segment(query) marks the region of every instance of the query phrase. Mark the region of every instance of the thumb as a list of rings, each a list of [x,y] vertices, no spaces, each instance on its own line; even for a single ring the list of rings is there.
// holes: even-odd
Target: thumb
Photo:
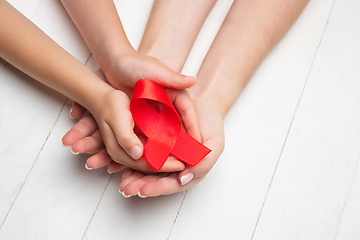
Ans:
[[[150,71],[150,72],[152,76],[146,76],[148,80],[149,79],[159,84],[164,87],[178,89],[184,89],[192,87],[196,83],[197,79],[197,77],[193,76],[186,76],[179,73],[171,69],[159,60],[157,58],[155,62],[154,60],[154,65],[157,65],[151,67],[152,71]]]

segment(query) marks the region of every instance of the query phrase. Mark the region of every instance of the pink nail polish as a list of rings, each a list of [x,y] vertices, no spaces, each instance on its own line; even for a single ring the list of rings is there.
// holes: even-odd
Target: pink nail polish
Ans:
[[[188,183],[193,179],[194,175],[193,173],[187,173],[186,175],[182,176],[180,180],[181,180],[181,185],[184,185]]]

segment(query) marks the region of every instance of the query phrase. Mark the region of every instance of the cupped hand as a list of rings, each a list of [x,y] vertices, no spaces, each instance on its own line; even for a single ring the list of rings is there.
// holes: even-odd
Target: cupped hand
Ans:
[[[187,166],[185,170],[178,172],[169,173],[147,174],[131,169],[127,169],[123,174],[123,180],[119,187],[120,191],[126,197],[135,195],[139,195],[141,197],[152,197],[162,195],[166,195],[186,190],[198,183],[204,178],[214,165],[224,149],[224,141],[223,118],[219,111],[206,99],[199,99],[194,101],[200,126],[203,144],[213,151],[209,154],[194,167]]]
[[[113,87],[124,92],[129,96],[131,96],[132,90],[136,82],[140,79],[147,79],[155,82],[166,88],[181,89],[189,88],[195,84],[197,80],[197,78],[193,76],[185,76],[172,70],[159,60],[153,57],[147,56],[134,51],[114,57],[107,66],[95,72],[101,79],[108,82]],[[75,102],[74,102],[69,115],[74,118],[80,118],[87,110]]]
[[[109,104],[106,104],[104,108],[105,114],[100,114],[101,118],[96,120],[90,115],[83,117],[63,138],[63,143],[66,147],[71,145],[73,153],[96,153],[87,160],[86,167],[89,169],[95,169],[109,165],[108,170],[111,173],[119,171],[125,166],[144,172],[151,173],[155,172],[142,157],[138,161],[130,157],[132,151],[124,151],[124,148],[120,148],[119,145],[126,148],[127,144],[131,146],[130,138],[136,138],[143,142],[147,139],[139,131],[135,131],[135,137],[133,130],[134,126],[129,108],[129,99],[122,95],[117,91],[113,96],[109,95]],[[200,139],[200,133],[194,105],[187,91],[185,90],[166,89],[167,94],[177,110],[181,118],[183,124],[183,128],[190,134]],[[162,172],[184,171],[185,165],[171,155],[160,170]],[[120,112],[126,113],[124,114],[112,115],[113,112]],[[73,112],[79,112],[78,106],[75,106]],[[105,142],[106,150],[104,149],[103,138]],[[99,131],[97,123],[99,124],[101,130]],[[114,98],[118,100],[110,100]],[[120,134],[117,137],[116,133]],[[116,126],[112,128],[109,126]],[[120,141],[116,139],[125,140]]]

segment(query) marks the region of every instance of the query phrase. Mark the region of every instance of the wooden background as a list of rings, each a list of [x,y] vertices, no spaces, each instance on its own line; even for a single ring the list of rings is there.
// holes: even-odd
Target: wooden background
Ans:
[[[360,166],[358,166],[360,150],[360,6],[359,0],[312,0],[294,26],[262,64],[225,119],[226,145],[224,152],[212,170],[202,182],[188,191],[168,196],[143,199],[136,197],[125,199],[118,191],[121,174],[109,175],[105,169],[89,171],[84,168],[87,155],[74,155],[60,144],[61,137],[76,123],[69,116],[70,102],[67,98],[38,83],[0,59],[0,240],[17,239],[154,239],[158,240],[193,239],[242,239],[249,240],[322,239],[341,240],[360,239]],[[8,0],[13,5],[69,52],[94,71],[98,67],[84,42],[59,1],[53,0]],[[219,0],[205,23],[183,70],[184,74],[195,74],[232,1],[228,0]],[[131,43],[136,49],[140,42],[153,1],[147,0],[117,0],[116,5]]]

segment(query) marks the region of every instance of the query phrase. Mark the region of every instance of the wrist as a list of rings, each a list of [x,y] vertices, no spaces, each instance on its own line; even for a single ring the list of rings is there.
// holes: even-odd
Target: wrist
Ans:
[[[82,87],[80,85],[78,89],[82,89],[81,90],[76,92],[76,93],[78,100],[74,99],[76,101],[90,111],[93,115],[97,115],[104,107],[104,101],[109,94],[115,89],[108,84],[100,79],[94,74],[94,76],[87,78],[87,80],[86,85]]]
[[[109,71],[112,65],[124,56],[136,53],[135,49],[133,48],[129,42],[124,42],[113,40],[108,40],[108,41],[101,44],[96,45],[100,47],[99,48],[93,51],[94,56],[98,63],[100,67],[104,72],[105,73]]]

